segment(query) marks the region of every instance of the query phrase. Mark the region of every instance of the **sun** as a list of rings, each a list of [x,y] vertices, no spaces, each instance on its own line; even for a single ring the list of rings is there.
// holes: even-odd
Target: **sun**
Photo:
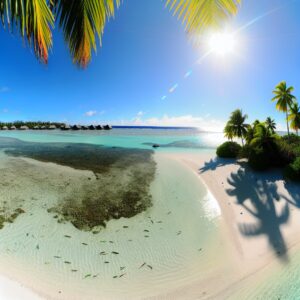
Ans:
[[[210,51],[211,51],[217,54],[217,55],[224,56],[230,53],[234,52],[234,51],[236,47],[236,40],[234,34],[233,34],[225,32],[221,33],[215,33],[211,35],[208,42],[209,44]]]

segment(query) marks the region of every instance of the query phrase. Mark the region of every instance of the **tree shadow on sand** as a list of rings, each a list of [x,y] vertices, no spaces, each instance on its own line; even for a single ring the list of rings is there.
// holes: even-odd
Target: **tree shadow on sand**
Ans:
[[[207,162],[205,162],[203,167],[199,168],[199,170],[200,174],[201,174],[207,171],[211,170],[215,170],[220,167],[231,164],[235,164],[237,163],[235,159],[226,159],[215,157],[217,158],[211,159]]]
[[[291,182],[286,182],[285,181],[284,186],[288,193],[290,197],[291,198],[285,198],[286,201],[290,204],[296,207],[296,208],[300,208],[300,191],[299,184]]]
[[[281,261],[286,263],[289,261],[287,251],[287,247],[281,231],[281,226],[287,224],[290,214],[289,203],[299,207],[300,202],[291,203],[295,200],[290,200],[279,193],[277,188],[276,181],[283,178],[275,172],[271,176],[269,172],[267,176],[260,174],[256,174],[244,168],[240,168],[237,173],[231,173],[230,178],[227,180],[231,187],[231,188],[225,191],[231,196],[235,196],[237,200],[237,204],[241,206],[254,217],[256,223],[250,224],[244,223],[238,224],[239,230],[245,236],[251,238],[262,235],[266,235],[270,247]],[[281,200],[285,201],[280,211],[276,211],[275,201],[281,201]]]

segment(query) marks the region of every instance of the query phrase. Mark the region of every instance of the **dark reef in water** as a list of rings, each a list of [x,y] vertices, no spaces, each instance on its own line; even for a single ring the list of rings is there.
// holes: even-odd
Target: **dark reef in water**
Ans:
[[[206,148],[209,149],[212,147],[208,147],[198,142],[194,142],[187,140],[188,141],[183,140],[181,141],[177,141],[165,144],[148,143],[148,142],[142,144],[153,147],[156,145],[162,148],[185,148],[198,149],[202,149]]]
[[[4,226],[4,223],[13,223],[14,221],[20,214],[25,213],[25,212],[22,208],[18,208],[14,210],[15,211],[8,213],[5,208],[1,208],[0,211],[0,228],[1,230]]]
[[[83,173],[85,177],[80,181],[69,185],[67,190],[59,195],[60,198],[55,206],[47,208],[49,213],[55,213],[54,217],[60,222],[70,221],[76,228],[82,230],[91,230],[98,226],[105,226],[106,222],[112,219],[118,219],[122,217],[128,218],[144,211],[152,205],[152,201],[150,193],[150,185],[154,178],[155,174],[155,163],[152,155],[154,151],[146,150],[98,146],[88,144],[54,143],[43,143],[23,142],[15,139],[5,138],[0,138],[0,148],[4,148],[6,154],[15,157],[26,157],[43,162],[50,162],[80,170],[85,170],[92,171],[94,174]],[[46,166],[44,171],[47,172]]]

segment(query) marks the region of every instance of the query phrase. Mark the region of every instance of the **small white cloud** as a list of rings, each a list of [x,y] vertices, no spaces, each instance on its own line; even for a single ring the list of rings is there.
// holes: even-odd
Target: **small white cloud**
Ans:
[[[8,113],[9,111],[9,110],[5,108],[1,111],[4,113]]]
[[[215,119],[207,115],[203,117],[194,116],[190,115],[174,116],[163,115],[163,116],[159,118],[155,117],[146,119],[143,119],[141,115],[140,117],[137,116],[128,122],[122,120],[122,124],[130,125],[147,126],[171,126],[195,127],[203,129],[201,130],[221,132],[224,127],[224,122],[221,120]]]
[[[139,111],[136,115],[132,120],[135,125],[137,125],[141,124],[142,120],[142,117],[146,114],[142,111]]]
[[[91,111],[87,111],[84,115],[88,117],[91,117],[97,115],[97,111],[93,110],[89,110]]]

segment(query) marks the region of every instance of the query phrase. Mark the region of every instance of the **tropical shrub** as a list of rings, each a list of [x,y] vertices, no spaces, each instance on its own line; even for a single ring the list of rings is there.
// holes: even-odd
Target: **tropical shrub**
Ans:
[[[288,164],[294,161],[297,156],[300,156],[300,144],[298,147],[292,144],[290,144],[286,141],[288,140],[279,139],[276,141],[279,157],[279,158],[281,162],[281,166],[287,165]]]
[[[242,148],[238,143],[229,141],[224,143],[218,147],[216,152],[218,157],[225,158],[237,158]]]
[[[296,181],[300,181],[300,157],[297,157],[294,162],[290,163],[284,170],[284,177],[291,180]]]
[[[241,158],[245,158],[248,159],[250,154],[250,153],[252,147],[248,144],[247,144],[241,148],[238,155],[238,158],[243,159]]]
[[[300,145],[300,136],[295,135],[297,134],[292,133],[292,134],[289,135],[291,136],[286,135],[282,136],[282,140],[289,143],[289,144],[294,145],[292,144],[296,145]]]
[[[254,147],[251,147],[249,151],[249,157],[248,162],[251,168],[255,169],[253,170],[262,171],[268,169],[271,165],[270,159],[268,154],[262,146],[258,146]]]

